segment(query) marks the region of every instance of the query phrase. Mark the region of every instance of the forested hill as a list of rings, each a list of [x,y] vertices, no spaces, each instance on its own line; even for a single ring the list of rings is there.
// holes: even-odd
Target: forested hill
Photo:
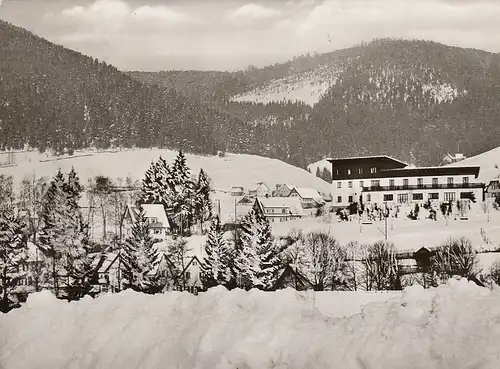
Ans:
[[[267,131],[261,149],[264,153],[299,165],[329,156],[388,154],[418,165],[438,164],[445,152],[462,152],[469,156],[500,146],[500,55],[477,50],[452,47],[433,42],[381,39],[354,47],[325,54],[300,56],[286,63],[232,73],[188,71],[176,71],[153,73],[130,72],[131,76],[145,83],[171,88],[187,96],[195,96],[220,108],[257,128],[261,127]]]
[[[49,149],[60,152],[89,147],[105,148],[111,146],[121,146],[182,148],[195,153],[214,153],[218,150],[252,152],[250,128],[239,120],[195,100],[182,96],[174,90],[144,85],[112,66],[50,42],[16,26],[0,21],[0,150],[22,148],[26,145],[44,150]]]

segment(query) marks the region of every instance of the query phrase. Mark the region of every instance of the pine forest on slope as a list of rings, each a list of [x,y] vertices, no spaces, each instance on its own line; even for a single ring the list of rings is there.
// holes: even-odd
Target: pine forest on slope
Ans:
[[[0,54],[4,56],[0,78],[0,150],[30,147],[62,153],[84,148],[131,147],[160,147],[214,155],[218,150],[272,157],[301,167],[327,156],[335,156],[388,154],[417,165],[437,164],[446,152],[461,152],[471,156],[500,145],[500,107],[497,103],[500,96],[500,56],[477,50],[463,49],[425,41],[381,40],[326,54],[301,56],[289,62],[262,68],[251,67],[239,72],[174,71],[153,73],[145,72],[124,73],[105,63],[49,42],[25,30],[0,21]]]
[[[302,56],[288,62],[259,69],[251,67],[244,71],[232,73],[226,72],[176,71],[154,73],[130,72],[131,76],[147,84],[154,84],[175,89],[184,96],[192,96],[218,107],[250,124],[256,129],[260,127],[268,129],[263,144],[258,148],[260,154],[272,156],[302,166],[327,156],[388,154],[417,165],[429,165],[438,164],[446,152],[462,152],[471,156],[500,145],[500,107],[497,103],[500,92],[500,56],[479,50],[451,47],[433,42],[382,39],[350,48],[326,54]]]

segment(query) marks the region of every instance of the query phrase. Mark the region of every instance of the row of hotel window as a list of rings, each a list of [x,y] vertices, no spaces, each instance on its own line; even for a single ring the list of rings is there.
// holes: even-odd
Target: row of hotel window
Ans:
[[[370,167],[370,173],[373,174],[377,173],[377,169],[376,167],[372,167],[371,169]],[[363,168],[358,168],[358,174],[363,174]],[[352,175],[352,173],[351,169],[348,168],[347,170],[347,174],[350,175]],[[338,177],[339,174],[339,171],[337,168],[335,173]]]
[[[397,194],[397,202],[403,204],[409,202],[409,193],[403,194]],[[456,192],[445,192],[443,201],[447,202],[456,200]],[[416,201],[420,200],[424,200],[424,193],[412,193],[412,199]],[[394,201],[394,194],[383,194],[383,202]],[[439,200],[439,193],[428,193],[428,200]],[[459,194],[461,199],[466,199],[470,198],[470,193],[464,192]],[[368,193],[366,196],[366,201],[371,203],[371,194]],[[348,196],[348,202],[351,203],[355,200],[353,196]],[[342,204],[342,196],[337,196],[337,202]]]
[[[370,187],[380,187],[380,180],[370,180]],[[462,185],[469,185],[469,177],[462,177]],[[447,177],[447,185],[453,185],[454,181],[454,177]],[[432,185],[439,186],[439,178],[432,178]],[[417,178],[417,186],[423,186],[423,178]],[[395,187],[395,180],[390,178],[389,183],[389,187]],[[409,179],[403,179],[403,186],[409,186]],[[348,181],[348,188],[353,188],[353,181]],[[364,181],[360,180],[359,185],[360,188],[364,187]],[[337,184],[337,188],[342,188],[342,182],[338,181]]]

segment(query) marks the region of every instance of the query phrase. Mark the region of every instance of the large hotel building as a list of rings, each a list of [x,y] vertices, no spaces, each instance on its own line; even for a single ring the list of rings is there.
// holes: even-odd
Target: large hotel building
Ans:
[[[366,204],[406,204],[414,202],[423,203],[429,200],[433,202],[447,202],[474,197],[478,201],[483,201],[483,184],[476,182],[481,167],[473,166],[409,167],[406,163],[384,155],[378,156],[357,157],[334,159],[327,159],[332,165],[332,187],[333,205],[341,207],[347,206],[351,203],[361,201]]]

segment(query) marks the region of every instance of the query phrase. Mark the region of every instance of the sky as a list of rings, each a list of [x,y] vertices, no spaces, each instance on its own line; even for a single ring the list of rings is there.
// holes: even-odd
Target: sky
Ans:
[[[259,67],[285,61],[308,52],[322,53],[344,48],[380,37],[392,37],[408,39],[425,39],[456,46],[477,48],[496,53],[500,52],[500,0],[238,0],[0,0],[0,18],[30,31],[51,41],[107,62],[122,70],[142,70],[146,71],[169,70],[240,70],[252,65]]]

